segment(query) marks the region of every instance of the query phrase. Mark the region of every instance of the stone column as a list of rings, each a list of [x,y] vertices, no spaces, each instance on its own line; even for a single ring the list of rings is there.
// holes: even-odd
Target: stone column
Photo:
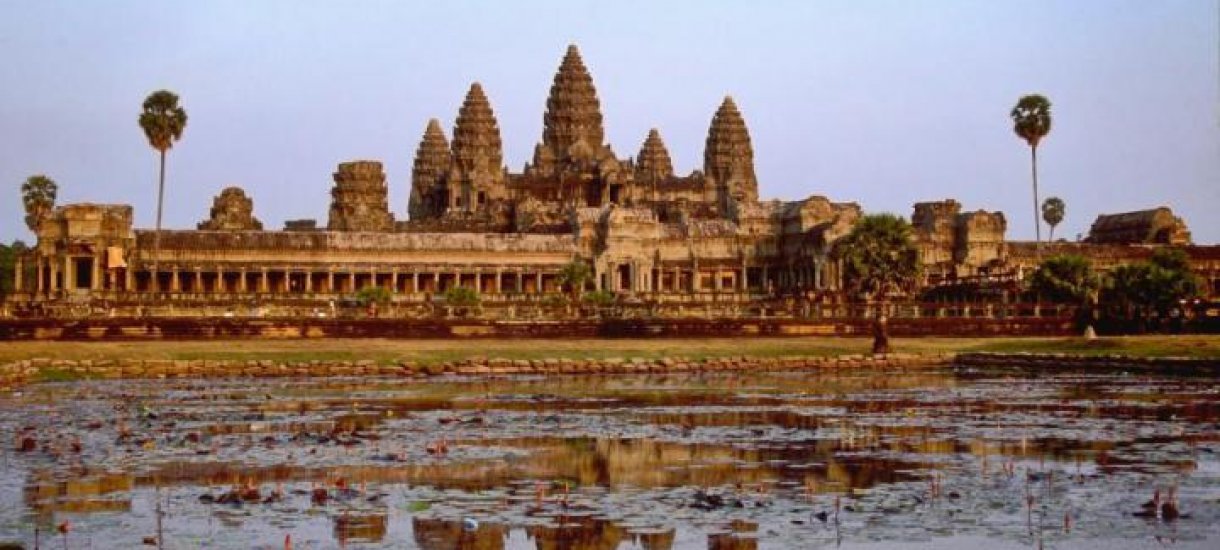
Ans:
[[[205,288],[202,274],[202,270],[200,267],[196,267],[194,271],[194,283],[192,287],[193,292],[197,293],[201,293],[206,292],[206,288]]]
[[[269,292],[269,277],[267,268],[261,268],[260,270],[259,293],[265,293]]]
[[[59,263],[49,259],[47,262],[49,272],[48,283],[49,291],[54,292],[59,290],[61,276],[59,270]]]
[[[248,271],[246,267],[242,267],[239,272],[239,278],[237,290],[240,293],[248,293],[248,288],[247,277]]]
[[[412,293],[418,294],[420,290],[419,285],[419,273],[417,270],[412,273]]]
[[[396,294],[399,293],[399,288],[398,284],[399,280],[399,273],[398,268],[394,267],[391,271],[391,286],[392,292]]]
[[[482,272],[481,268],[476,270],[474,276],[474,288],[475,292],[481,294],[483,293],[482,286]]]
[[[131,292],[136,290],[135,268],[131,265],[126,266],[128,267],[123,268],[125,275],[124,291]]]
[[[171,282],[171,292],[181,292],[181,287],[180,274],[179,267],[175,265],[172,269]]]
[[[47,286],[44,282],[45,273],[44,262],[41,258],[36,258],[36,273],[37,279],[35,283],[35,290],[39,293],[46,292]]]
[[[75,275],[73,267],[73,258],[71,257],[65,256],[64,261],[64,266],[61,286],[63,290],[70,290],[75,289]]]
[[[330,293],[335,293],[335,276],[333,267],[328,267],[327,272],[326,292]]]
[[[305,282],[304,286],[305,292],[310,293],[314,292],[313,291],[312,274],[312,270],[305,270]]]
[[[536,293],[541,295],[544,291],[543,286],[543,275],[541,271],[536,273]]]
[[[23,291],[24,287],[24,259],[20,256],[16,259],[14,277],[14,283],[13,285],[14,291],[19,292]]]
[[[102,253],[95,253],[92,264],[91,281],[91,286],[90,290],[95,291],[103,290],[103,272],[102,267],[103,257]]]
[[[356,275],[354,270],[349,273],[349,288],[351,292],[356,292]]]

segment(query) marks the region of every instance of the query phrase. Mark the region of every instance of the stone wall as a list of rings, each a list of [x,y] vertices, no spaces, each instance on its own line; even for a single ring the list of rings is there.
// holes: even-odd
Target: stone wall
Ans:
[[[600,319],[561,321],[505,321],[418,319],[358,319],[268,318],[254,319],[232,318],[171,318],[123,318],[70,321],[50,319],[0,320],[0,340],[138,340],[239,338],[268,339],[331,338],[385,338],[408,339],[439,338],[582,338],[605,337],[657,338],[672,337],[830,336],[866,336],[872,333],[869,319],[798,320],[794,319]],[[895,318],[890,321],[890,335],[897,337],[937,336],[1063,336],[1075,334],[1074,322],[1069,318],[966,319],[962,318]]]
[[[691,373],[735,371],[785,371],[846,368],[897,369],[934,367],[952,363],[953,354],[892,354],[881,356],[855,354],[838,356],[736,357],[694,359],[686,357],[636,358],[514,360],[505,358],[473,358],[460,361],[423,364],[412,361],[381,363],[371,360],[345,361],[201,360],[136,359],[71,360],[36,358],[0,363],[0,388],[9,388],[51,377],[70,379],[195,378],[345,376],[377,376],[411,378],[424,378],[442,376],[578,375]]]

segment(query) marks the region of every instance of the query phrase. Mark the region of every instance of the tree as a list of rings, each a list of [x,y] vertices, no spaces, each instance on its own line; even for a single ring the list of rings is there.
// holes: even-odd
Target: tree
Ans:
[[[1028,143],[1031,153],[1031,167],[1033,187],[1033,200],[1035,221],[1036,241],[1040,250],[1040,224],[1038,220],[1038,184],[1037,161],[1037,148],[1040,142],[1051,131],[1051,103],[1046,97],[1036,94],[1022,96],[1010,112],[1014,125],[1014,132]]]
[[[1041,299],[1056,303],[1085,304],[1100,286],[1100,280],[1093,270],[1090,262],[1082,256],[1067,254],[1050,257],[1041,264],[1030,278],[1030,290]]]
[[[1048,241],[1053,241],[1053,234],[1057,225],[1062,222],[1065,216],[1066,207],[1064,201],[1057,197],[1048,197],[1042,204],[1042,218],[1050,227],[1050,233],[1048,237]]]
[[[566,287],[573,300],[577,299],[592,276],[592,271],[586,262],[574,258],[574,259],[562,267],[558,275],[558,281],[562,286]]]
[[[918,275],[918,251],[911,238],[912,228],[903,218],[890,214],[865,215],[858,220],[849,234],[838,241],[834,247],[834,257],[842,262],[844,283],[849,292],[856,296],[869,296],[882,299],[887,293],[912,287]]]
[[[381,286],[367,286],[360,289],[355,295],[355,300],[363,306],[371,304],[384,304],[389,302],[392,297],[390,290]]]
[[[1120,266],[1112,271],[1102,294],[1102,301],[1109,314],[1129,320],[1138,320],[1142,330],[1144,320],[1150,312],[1164,316],[1184,301],[1196,298],[1202,294],[1202,280],[1191,269],[1188,258],[1183,250],[1175,248],[1163,248],[1155,251],[1149,261]]]
[[[54,207],[57,196],[58,187],[56,183],[45,175],[37,174],[27,178],[21,187],[23,204],[26,213],[25,222],[30,231],[36,231],[40,221],[51,213]]]
[[[184,109],[179,106],[179,99],[177,95],[167,90],[160,90],[152,93],[143,102],[143,109],[138,119],[139,125],[144,132],[152,148],[159,152],[160,162],[156,221],[153,252],[155,274],[159,257],[164,189],[166,152],[180,139],[187,122],[187,115]]]

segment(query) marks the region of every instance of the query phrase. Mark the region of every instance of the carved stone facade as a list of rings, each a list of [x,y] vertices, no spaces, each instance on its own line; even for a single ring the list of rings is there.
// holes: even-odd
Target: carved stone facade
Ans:
[[[264,229],[262,223],[253,216],[253,202],[240,187],[228,187],[215,197],[210,213],[209,219],[199,223],[196,228],[203,230],[247,231]]]
[[[1102,244],[1155,244],[1181,246],[1191,243],[1191,235],[1185,223],[1181,218],[1175,216],[1168,207],[1159,207],[1154,209],[1098,216],[1092,225],[1086,240],[1091,243]]]
[[[911,220],[916,244],[920,252],[924,276],[928,281],[941,281],[997,273],[1004,269],[1004,251],[1006,220],[1002,212],[979,211],[961,213],[961,205],[953,199],[935,202],[923,202],[915,204]]]
[[[388,191],[381,162],[373,161],[355,161],[340,164],[333,176],[335,184],[332,190],[332,199],[327,227],[330,231],[391,231],[394,226],[394,221],[388,207]]]
[[[744,117],[733,99],[726,97],[710,119],[701,169],[678,176],[659,130],[650,130],[635,158],[619,159],[606,142],[599,98],[581,54],[573,45],[565,52],[546,100],[542,137],[521,173],[506,170],[500,130],[489,98],[480,84],[470,85],[448,141],[438,119],[428,121],[413,159],[406,221],[396,222],[389,209],[386,177],[380,161],[342,162],[334,173],[329,217],[323,230],[313,219],[288,221],[283,231],[262,231],[249,198],[237,187],[224,190],[197,231],[164,231],[157,251],[154,231],[132,229],[130,206],[71,205],[60,208],[39,227],[39,247],[26,261],[37,264],[37,278],[17,281],[23,299],[38,303],[77,294],[114,303],[148,304],[149,296],[176,304],[275,302],[323,305],[371,285],[389,288],[396,304],[430,304],[434,295],[455,287],[472,288],[490,302],[509,304],[541,302],[542,295],[561,293],[560,274],[566,264],[578,260],[593,268],[588,290],[610,290],[627,299],[697,308],[759,308],[777,298],[824,302],[841,299],[841,271],[831,252],[862,215],[861,206],[816,195],[797,201],[759,200],[752,142]],[[1033,244],[1005,242],[1005,215],[987,211],[963,212],[959,202],[947,200],[915,204],[912,220],[927,284],[1023,271],[1041,256]],[[1181,220],[1159,210],[1098,219],[1091,241],[1178,243],[1189,239]],[[1073,249],[1126,262],[1135,247],[1076,243]],[[1192,258],[1220,256],[1208,247],[1191,247]]]

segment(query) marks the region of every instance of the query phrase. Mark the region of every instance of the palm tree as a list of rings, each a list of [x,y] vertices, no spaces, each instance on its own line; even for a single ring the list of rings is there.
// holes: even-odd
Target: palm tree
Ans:
[[[159,253],[164,189],[166,152],[180,139],[187,122],[187,115],[184,109],[178,105],[179,99],[176,94],[167,90],[160,90],[152,93],[143,102],[143,109],[138,119],[139,125],[144,132],[150,144],[160,155],[160,167],[153,258],[153,279],[155,283]]]
[[[858,220],[849,234],[834,244],[834,257],[842,262],[844,282],[848,290],[855,296],[868,295],[883,301],[886,293],[912,286],[918,275],[918,251],[912,240],[912,227],[903,218],[890,214],[876,214],[865,216]]]
[[[1036,94],[1022,96],[1010,112],[1014,125],[1014,132],[1030,145],[1033,189],[1033,200],[1035,220],[1036,242],[1040,250],[1040,224],[1038,220],[1038,210],[1039,204],[1038,195],[1037,158],[1036,152],[1039,142],[1051,131],[1051,103],[1046,97]]]
[[[26,214],[25,222],[31,231],[37,231],[38,223],[52,211],[56,200],[58,187],[56,183],[45,175],[37,174],[27,178],[21,188],[23,203]]]
[[[1065,254],[1051,257],[1041,263],[1030,279],[1030,290],[1040,298],[1055,303],[1086,304],[1100,287],[1101,282],[1088,259],[1079,255]]]
[[[1048,197],[1042,204],[1042,218],[1050,227],[1050,233],[1048,237],[1048,241],[1053,241],[1053,233],[1057,225],[1063,221],[1066,209],[1065,202],[1061,199],[1057,197]]]

